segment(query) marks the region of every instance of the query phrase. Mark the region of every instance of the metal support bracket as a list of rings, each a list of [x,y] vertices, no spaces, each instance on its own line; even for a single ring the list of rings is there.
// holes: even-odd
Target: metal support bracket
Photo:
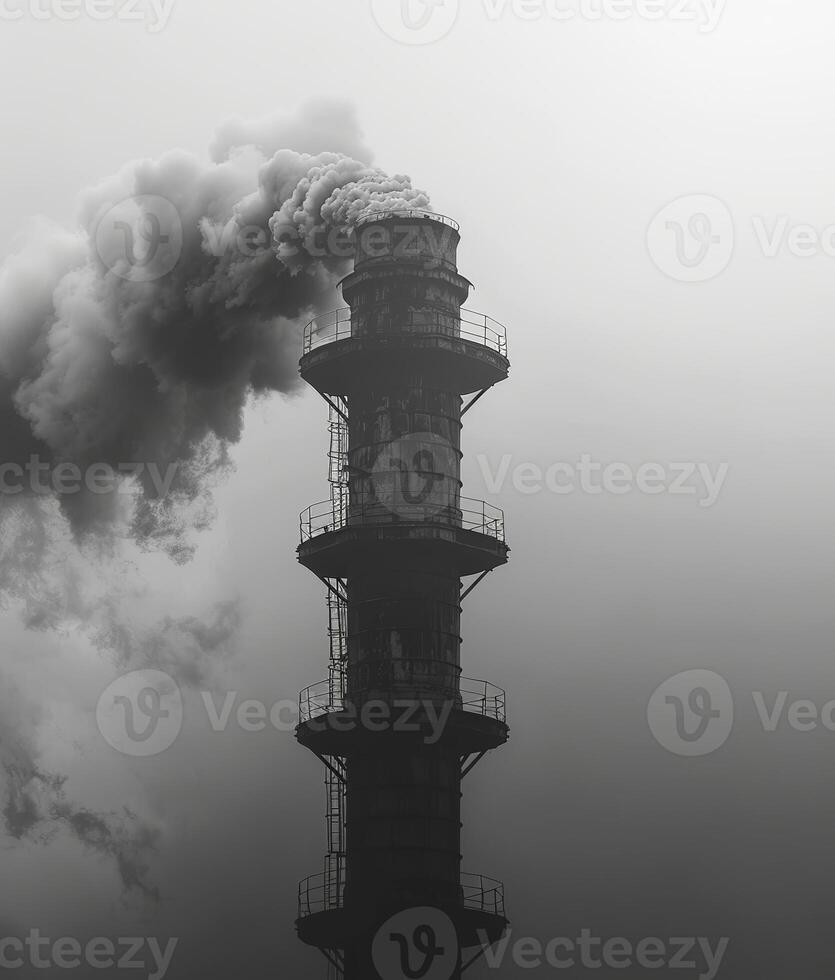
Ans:
[[[337,586],[331,584],[330,580],[322,576],[318,575],[317,576],[320,580],[335,597],[340,600],[345,601],[347,597],[347,588],[345,582],[340,578],[335,579]]]
[[[462,418],[493,386],[492,385],[482,390],[470,400],[462,410],[461,415]]]
[[[344,767],[340,765],[334,765],[324,756],[316,752],[317,757],[323,764],[342,784],[346,783]]]
[[[322,392],[318,392],[321,396],[328,404],[346,423],[349,422],[349,417],[332,399]]]
[[[490,946],[486,945],[482,945],[478,952],[473,955],[465,964],[462,964],[461,971],[462,975],[465,972],[484,955]]]
[[[483,580],[493,569],[489,569],[483,573],[459,596],[459,602],[463,602],[470,594]]]
[[[330,964],[340,974],[343,972],[344,968],[341,955],[327,948],[319,947],[320,950]]]
[[[475,756],[461,771],[461,779],[463,780],[466,776],[480,761],[485,755],[487,751],[482,751]],[[464,759],[462,759],[462,764],[463,766]]]

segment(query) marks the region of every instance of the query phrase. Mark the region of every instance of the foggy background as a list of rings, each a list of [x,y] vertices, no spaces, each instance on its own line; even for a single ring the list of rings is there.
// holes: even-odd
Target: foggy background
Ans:
[[[383,34],[365,1],[178,0],[163,31],[128,22],[0,21],[4,175],[0,191],[0,247],[10,255],[33,214],[76,227],[78,193],[133,161],[181,147],[202,157],[224,120],[296,113],[311,97],[350,99],[375,164],[429,191],[435,208],[462,223],[459,269],[477,285],[467,305],[507,324],[512,375],[465,417],[464,492],[505,508],[511,555],[463,604],[463,673],[507,687],[511,741],[483,761],[464,782],[463,869],[503,879],[514,938],[599,937],[730,937],[720,978],[830,976],[834,732],[762,729],[751,694],[827,703],[835,697],[832,657],[833,339],[835,257],[763,254],[753,222],[835,225],[832,8],[826,0],[729,0],[714,32],[704,34],[695,22],[489,19],[481,4],[465,4],[453,29],[434,43],[410,47]],[[180,937],[169,978],[323,977],[325,960],[294,937],[297,880],[320,871],[325,839],[323,767],[287,733],[212,732],[196,688],[187,693],[184,732],[167,752],[149,759],[128,759],[107,746],[95,728],[96,699],[126,665],[71,617],[54,629],[30,628],[13,598],[0,614],[3,724],[32,740],[43,772],[63,773],[66,798],[101,814],[129,811],[154,841],[135,858],[157,899],[127,888],[118,861],[59,823],[45,835],[0,836],[0,935]],[[91,595],[126,594],[138,639],[165,617],[212,622],[221,633],[199,643],[187,627],[169,638],[173,658],[198,659],[215,690],[273,703],[327,675],[325,590],[295,559],[299,510],[327,497],[327,406],[314,392],[301,390],[251,402],[231,470],[214,491],[214,518],[195,538],[195,558],[183,566],[124,541],[105,582],[89,568]],[[492,494],[476,458],[549,466],[590,456],[599,462],[729,465],[727,480],[712,508],[690,495],[521,493],[510,480]],[[727,744],[705,757],[683,758],[657,744],[646,721],[649,696],[671,675],[698,668],[719,672],[733,691],[737,718]],[[734,215],[735,247],[727,268],[707,283],[680,282],[661,271],[647,247],[647,228],[664,206],[689,194],[716,197]],[[475,966],[469,977],[553,975],[554,968],[522,969],[508,959],[498,970]]]

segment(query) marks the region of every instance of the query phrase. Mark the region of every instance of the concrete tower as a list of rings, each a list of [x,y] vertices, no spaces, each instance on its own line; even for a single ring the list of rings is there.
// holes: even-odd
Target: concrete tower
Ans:
[[[372,214],[357,227],[355,269],[341,284],[347,307],[308,325],[300,374],[330,403],[330,499],[303,512],[299,560],[328,586],[330,678],[302,693],[298,737],[326,766],[328,849],[323,873],[301,882],[298,930],[301,940],[324,951],[335,975],[351,980],[397,980],[400,962],[403,976],[428,977],[436,957],[452,964],[443,977],[460,977],[481,931],[497,940],[506,926],[502,885],[461,871],[461,782],[482,755],[508,740],[503,690],[461,677],[461,602],[487,573],[508,560],[502,512],[461,496],[461,418],[489,388],[508,377],[505,329],[487,317],[461,309],[472,285],[457,271],[458,225],[428,212],[402,211]]]

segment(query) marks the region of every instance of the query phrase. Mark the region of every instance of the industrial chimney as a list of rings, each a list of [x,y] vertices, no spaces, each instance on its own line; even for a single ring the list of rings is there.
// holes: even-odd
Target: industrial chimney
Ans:
[[[458,225],[446,217],[422,211],[372,212],[356,229],[355,270],[340,284],[348,307],[311,322],[305,333],[300,373],[330,405],[330,499],[302,513],[299,561],[322,579],[328,590],[330,661],[329,679],[303,692],[297,736],[326,766],[328,849],[323,873],[301,882],[298,933],[303,942],[319,948],[331,963],[331,976],[354,980],[397,980],[401,977],[460,978],[484,938],[498,940],[507,926],[501,883],[461,872],[461,780],[484,754],[508,740],[503,690],[461,676],[461,602],[490,571],[507,561],[503,512],[461,496],[461,419],[488,389],[509,375],[505,329],[485,316],[462,309],[472,284],[457,272]]]

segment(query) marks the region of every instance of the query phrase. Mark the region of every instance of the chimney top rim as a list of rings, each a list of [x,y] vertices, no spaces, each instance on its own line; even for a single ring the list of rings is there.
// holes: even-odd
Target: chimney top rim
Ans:
[[[460,231],[460,225],[450,217],[434,212],[423,209],[393,209],[391,210],[376,210],[368,212],[357,221],[356,228],[362,227],[368,224],[388,220],[418,219],[429,220],[443,224],[458,232]]]

